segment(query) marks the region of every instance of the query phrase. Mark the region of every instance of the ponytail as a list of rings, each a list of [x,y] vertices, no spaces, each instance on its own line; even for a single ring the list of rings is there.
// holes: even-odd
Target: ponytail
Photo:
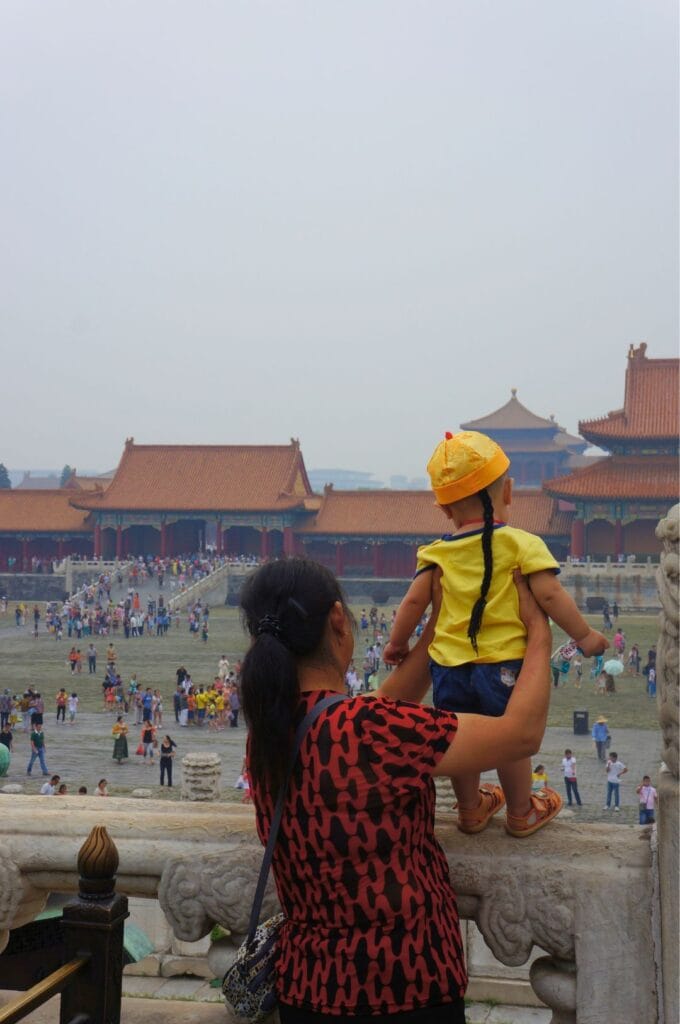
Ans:
[[[317,563],[301,558],[287,558],[267,563],[247,578],[241,593],[241,607],[244,624],[253,642],[244,659],[241,674],[242,707],[249,729],[249,770],[255,785],[268,788],[275,799],[288,774],[295,720],[300,697],[298,660],[311,656],[324,661],[323,643],[328,615],[335,602],[345,603],[338,582],[329,570]]]
[[[293,717],[300,695],[296,664],[292,654],[273,633],[263,632],[256,636],[243,662],[241,677],[242,699],[244,714],[250,730],[249,771],[255,783],[268,786],[275,796],[285,781],[288,768],[288,757],[291,739]]]
[[[484,563],[484,571],[480,595],[473,608],[467,634],[476,655],[478,652],[477,636],[481,628],[483,616],[491,583],[493,570],[493,558],[492,547],[494,528],[494,512],[492,502],[486,487],[478,492],[483,508],[483,527],[481,539]]]

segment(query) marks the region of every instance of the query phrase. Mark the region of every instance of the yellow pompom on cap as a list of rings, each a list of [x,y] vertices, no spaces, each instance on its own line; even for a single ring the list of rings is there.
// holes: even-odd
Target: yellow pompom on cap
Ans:
[[[500,446],[489,437],[476,431],[465,431],[453,435],[447,432],[444,440],[439,443],[427,465],[433,491],[439,504],[447,505],[471,496],[493,483],[507,471],[510,461]]]

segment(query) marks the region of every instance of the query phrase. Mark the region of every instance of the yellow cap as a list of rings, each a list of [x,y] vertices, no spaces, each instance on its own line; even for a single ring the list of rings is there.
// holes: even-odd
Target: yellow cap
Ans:
[[[499,445],[486,435],[473,431],[465,431],[454,435],[447,433],[444,441],[440,442],[427,465],[432,487],[439,504],[446,505],[472,496],[498,479],[509,467],[510,461]]]

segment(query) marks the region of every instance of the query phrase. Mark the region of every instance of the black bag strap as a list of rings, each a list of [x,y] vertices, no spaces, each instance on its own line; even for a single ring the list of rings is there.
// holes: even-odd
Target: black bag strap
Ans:
[[[252,943],[258,924],[266,885],[272,861],[275,846],[281,821],[291,775],[304,737],[321,713],[328,708],[341,701],[348,699],[342,694],[334,694],[320,700],[308,713],[298,727],[296,731],[293,751],[286,779],[280,790],[273,815],[267,844],[265,850],[254,898],[250,919],[247,940],[248,946]]]

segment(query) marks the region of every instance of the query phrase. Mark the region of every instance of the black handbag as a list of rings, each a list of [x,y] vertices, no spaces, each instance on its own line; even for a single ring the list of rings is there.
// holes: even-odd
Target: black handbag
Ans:
[[[322,711],[345,699],[345,695],[335,694],[320,700],[305,717],[296,731],[294,748],[286,780],[279,793],[259,876],[249,923],[248,935],[239,948],[235,960],[224,975],[222,987],[223,995],[237,1017],[248,1024],[260,1024],[275,1010],[277,1002],[275,965],[278,954],[278,937],[286,916],[280,913],[258,925],[264,895],[291,775],[304,736]]]

